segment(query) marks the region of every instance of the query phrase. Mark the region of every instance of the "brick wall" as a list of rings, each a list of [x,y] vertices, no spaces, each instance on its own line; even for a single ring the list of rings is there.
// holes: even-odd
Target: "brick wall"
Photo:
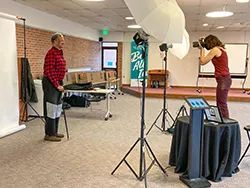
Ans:
[[[99,42],[87,40],[69,36],[65,36],[64,55],[67,64],[67,68],[75,68],[86,67],[84,68],[90,67],[94,70],[101,70],[101,47]],[[42,73],[43,71],[44,58],[47,52],[51,47],[50,39],[53,33],[48,31],[34,28],[26,27],[26,39],[27,57],[29,61],[31,68],[32,74],[35,76]],[[18,57],[24,57],[23,43],[23,29],[22,25],[16,25],[17,49]]]

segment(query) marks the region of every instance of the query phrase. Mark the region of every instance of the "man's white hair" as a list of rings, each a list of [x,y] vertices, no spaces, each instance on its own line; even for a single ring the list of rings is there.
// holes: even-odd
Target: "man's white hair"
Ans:
[[[57,32],[58,33],[54,33],[51,38],[51,39],[52,45],[56,39],[57,40],[59,37],[63,37],[63,35],[62,34]]]

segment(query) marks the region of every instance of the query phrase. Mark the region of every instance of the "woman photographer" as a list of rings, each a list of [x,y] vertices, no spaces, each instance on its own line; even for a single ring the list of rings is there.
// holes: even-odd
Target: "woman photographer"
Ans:
[[[217,84],[216,93],[216,99],[217,105],[220,109],[222,113],[222,117],[229,118],[229,113],[227,104],[228,94],[232,82],[229,70],[228,63],[228,58],[226,50],[224,45],[216,36],[210,35],[205,38],[201,37],[199,42],[200,56],[200,64],[203,65],[207,64],[210,60],[211,60],[215,68],[215,76]],[[205,52],[204,47],[208,50],[210,50],[210,51],[205,57]]]

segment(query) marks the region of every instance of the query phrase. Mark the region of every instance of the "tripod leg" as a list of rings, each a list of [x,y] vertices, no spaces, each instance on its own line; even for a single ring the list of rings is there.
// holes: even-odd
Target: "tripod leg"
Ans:
[[[148,168],[147,167],[145,171],[144,169],[144,173],[142,178],[146,177],[146,176],[150,170],[153,166],[155,162],[155,160],[152,160],[152,161]],[[147,150],[147,149],[146,148],[146,150]]]
[[[128,164],[125,159],[127,158],[127,157],[134,148],[136,145],[140,140],[140,138],[137,139],[137,140],[126,154],[120,162],[116,167],[111,173],[112,176],[122,163],[124,160],[125,162],[129,167],[130,169],[136,176],[138,179],[138,177],[133,170]]]
[[[144,161],[144,177],[143,175],[144,179],[145,188],[147,188],[147,176],[146,169],[147,171],[146,165],[145,152],[145,150],[143,155]]]
[[[162,121],[162,131],[165,132],[166,130],[165,124],[166,122],[166,111],[164,108],[163,112]]]
[[[246,78],[245,78],[242,84],[242,92],[245,93],[246,91],[244,87],[246,80]]]
[[[185,106],[183,106],[185,105],[181,106],[181,108],[180,108],[174,121],[172,127],[174,127],[175,123],[176,123],[179,116],[181,112],[183,112],[184,109],[187,115],[187,112]]]
[[[156,124],[156,123],[161,115],[164,111],[162,109],[161,111],[154,122],[153,125]]]
[[[139,178],[139,177],[130,165],[125,159],[124,161],[125,163],[135,176],[138,180]]]
[[[168,110],[166,110],[168,115],[169,115],[173,122],[175,120],[171,114],[170,114]]]
[[[146,146],[147,146],[149,150],[155,161],[158,165],[162,171],[163,173],[167,175],[165,170],[161,165],[157,159],[151,148],[148,143],[146,139],[145,140]]]
[[[188,113],[185,107],[184,106],[184,110],[187,117],[188,115]]]
[[[156,126],[156,123],[161,115],[163,112],[164,114],[164,110],[161,110],[161,111],[154,122],[151,126],[147,133],[145,134],[148,135],[151,130],[152,129],[155,124]],[[158,128],[158,127],[157,126],[157,128]]]
[[[38,116],[45,124],[45,121],[34,108],[31,104],[27,102],[27,103]]]
[[[63,107],[63,111],[64,117],[65,125],[67,137],[68,141],[69,139],[69,134],[68,129],[66,116],[65,109]]]

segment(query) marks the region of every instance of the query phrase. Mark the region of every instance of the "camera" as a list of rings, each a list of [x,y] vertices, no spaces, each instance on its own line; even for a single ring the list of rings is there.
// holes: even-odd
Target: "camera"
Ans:
[[[199,42],[202,48],[204,48],[206,47],[206,44],[204,38],[202,38],[198,40],[200,41],[198,42],[199,41],[195,41],[193,42],[193,46],[194,48],[198,48],[199,46]]]

